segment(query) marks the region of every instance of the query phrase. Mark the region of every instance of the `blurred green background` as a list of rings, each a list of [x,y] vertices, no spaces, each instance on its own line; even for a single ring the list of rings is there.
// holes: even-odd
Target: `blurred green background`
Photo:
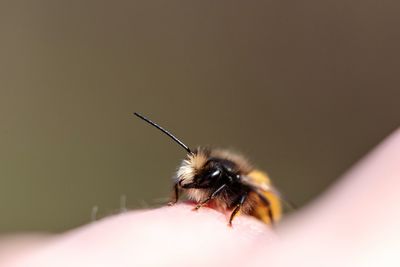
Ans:
[[[98,205],[99,217],[118,212],[120,195],[126,195],[128,209],[159,205],[159,199],[170,196],[171,177],[185,153],[179,146],[131,115],[134,110],[143,113],[173,132],[190,146],[215,145],[236,149],[249,156],[257,166],[268,171],[279,188],[293,201],[302,205],[313,199],[362,156],[399,125],[400,104],[399,73],[400,21],[398,1],[120,1],[0,1],[0,231],[4,233],[25,230],[61,231],[89,222],[92,207]]]

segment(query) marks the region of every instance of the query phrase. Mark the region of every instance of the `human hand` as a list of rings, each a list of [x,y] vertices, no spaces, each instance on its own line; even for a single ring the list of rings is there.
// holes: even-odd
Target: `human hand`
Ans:
[[[400,266],[400,131],[396,131],[371,153],[351,170],[325,194],[306,207],[286,218],[280,226],[272,229],[250,217],[240,216],[235,219],[233,227],[228,227],[225,215],[208,208],[203,208],[194,213],[190,205],[184,204],[152,210],[128,212],[108,217],[62,234],[49,237],[23,237],[15,242],[13,247],[5,239],[0,245],[0,266],[197,266],[364,266]]]

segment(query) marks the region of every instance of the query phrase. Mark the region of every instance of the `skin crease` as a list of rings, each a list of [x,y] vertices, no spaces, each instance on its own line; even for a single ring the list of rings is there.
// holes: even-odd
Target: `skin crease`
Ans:
[[[400,131],[398,130],[388,138],[353,168],[328,191],[308,206],[285,218],[282,224],[273,230],[252,218],[238,215],[232,228],[227,226],[227,216],[208,208],[203,208],[196,212],[191,211],[193,206],[185,204],[150,210],[127,212],[105,218],[59,235],[47,236],[34,235],[0,239],[0,266],[187,266],[267,266],[400,266]]]

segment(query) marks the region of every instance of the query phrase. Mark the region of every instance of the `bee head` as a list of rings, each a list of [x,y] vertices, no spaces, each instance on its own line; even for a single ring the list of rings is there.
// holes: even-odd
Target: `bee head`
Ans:
[[[182,161],[177,173],[177,181],[181,188],[208,188],[219,183],[223,179],[227,179],[231,180],[235,179],[237,171],[237,167],[235,163],[229,160],[212,156],[212,151],[202,148],[198,148],[193,153],[189,154],[186,159]]]
[[[225,150],[202,148],[198,148],[192,151],[192,150],[174,135],[159,125],[141,114],[135,112],[134,115],[156,128],[166,135],[188,152],[186,159],[183,160],[177,172],[176,176],[178,185],[183,188],[208,188],[222,179],[225,179],[225,182],[229,182],[239,178],[238,173],[248,173],[252,168],[243,157]]]

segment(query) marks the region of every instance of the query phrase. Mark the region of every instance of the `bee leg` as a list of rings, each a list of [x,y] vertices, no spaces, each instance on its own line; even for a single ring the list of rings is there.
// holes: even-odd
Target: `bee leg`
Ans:
[[[168,206],[171,206],[177,203],[179,198],[179,192],[178,183],[175,183],[173,188],[174,192],[173,198],[169,203],[168,201]]]
[[[241,196],[238,202],[235,206],[235,207],[232,212],[230,216],[229,222],[229,226],[232,226],[232,222],[235,217],[239,211],[245,201],[247,197],[247,194],[245,194]]]
[[[271,204],[269,200],[262,194],[258,192],[256,192],[256,193],[265,206],[267,207],[268,211],[268,216],[270,220],[272,226],[274,223],[273,215],[272,213]]]
[[[204,200],[198,204],[196,206],[193,210],[197,210],[203,206],[211,200],[215,198],[226,186],[226,184],[224,184],[217,189],[208,197]]]

